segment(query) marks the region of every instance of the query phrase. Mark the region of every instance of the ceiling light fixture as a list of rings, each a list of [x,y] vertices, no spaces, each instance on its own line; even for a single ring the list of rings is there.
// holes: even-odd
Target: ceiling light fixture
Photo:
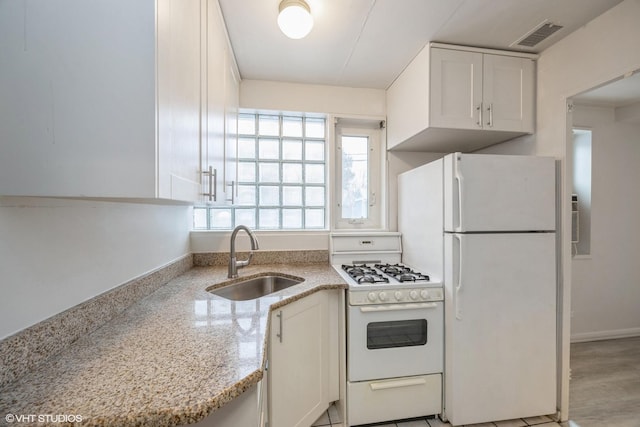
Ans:
[[[288,37],[294,39],[300,39],[306,36],[311,30],[313,26],[313,18],[311,14],[309,5],[307,4],[305,0],[282,0],[279,6],[278,25],[283,33]]]

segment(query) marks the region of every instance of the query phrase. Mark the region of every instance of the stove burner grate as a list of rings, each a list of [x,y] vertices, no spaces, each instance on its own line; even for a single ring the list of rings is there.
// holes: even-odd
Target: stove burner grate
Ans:
[[[342,265],[342,269],[352,278],[359,284],[364,283],[388,283],[389,279],[380,274],[376,269],[364,264],[354,264],[352,265]]]
[[[376,264],[375,267],[386,274],[401,282],[429,281],[430,280],[429,276],[415,271],[408,267],[400,264]]]

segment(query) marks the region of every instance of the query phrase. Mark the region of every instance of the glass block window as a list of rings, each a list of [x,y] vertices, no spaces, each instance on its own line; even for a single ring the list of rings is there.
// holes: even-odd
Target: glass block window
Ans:
[[[254,229],[326,229],[326,121],[324,117],[307,117],[303,115],[240,113],[238,119],[237,174],[237,196],[233,206],[199,206],[194,208],[194,229],[228,230],[242,224]]]

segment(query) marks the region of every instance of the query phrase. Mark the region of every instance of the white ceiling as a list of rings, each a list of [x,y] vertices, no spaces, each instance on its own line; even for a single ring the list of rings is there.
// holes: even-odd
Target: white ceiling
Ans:
[[[573,97],[574,103],[611,107],[625,107],[640,102],[640,73],[637,72],[629,76],[624,77],[599,87]]]
[[[540,52],[621,1],[617,0],[308,0],[315,22],[314,28],[308,36],[301,40],[291,40],[281,33],[276,24],[279,0],[219,0],[242,78],[382,89],[387,88],[425,44],[430,41],[492,48],[517,50],[509,46],[546,20],[565,27],[528,52]]]

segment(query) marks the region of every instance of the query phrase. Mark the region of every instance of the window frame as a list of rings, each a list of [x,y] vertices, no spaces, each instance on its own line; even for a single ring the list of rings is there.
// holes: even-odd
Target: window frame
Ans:
[[[333,139],[335,155],[333,159],[334,171],[334,181],[332,185],[334,195],[331,207],[333,230],[380,230],[384,228],[385,209],[386,203],[384,188],[385,188],[386,172],[385,164],[386,160],[384,121],[377,119],[363,119],[335,118]],[[369,141],[368,187],[369,195],[368,217],[361,220],[342,218],[342,178],[343,174],[342,155],[342,136],[366,136]]]
[[[593,175],[593,145],[594,133],[592,128],[580,126],[572,126],[572,196],[576,195],[578,199],[576,206],[577,210],[573,211],[574,206],[572,201],[572,222],[571,227],[573,233],[574,227],[578,227],[579,242],[571,242],[572,248],[572,256],[575,258],[591,258],[591,253],[592,209]]]

